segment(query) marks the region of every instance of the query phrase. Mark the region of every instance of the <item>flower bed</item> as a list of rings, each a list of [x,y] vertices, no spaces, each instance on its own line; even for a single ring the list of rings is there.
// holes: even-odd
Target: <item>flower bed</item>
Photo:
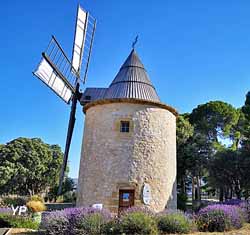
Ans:
[[[218,204],[210,205],[202,209],[195,215],[189,215],[177,210],[167,210],[157,214],[145,207],[133,207],[121,213],[119,217],[111,215],[106,209],[100,210],[92,208],[67,208],[63,210],[43,213],[42,222],[39,229],[45,231],[46,235],[78,235],[82,234],[95,235],[124,235],[143,234],[148,235],[167,234],[171,233],[176,234],[191,233],[189,232],[197,230],[204,232],[222,232],[241,228],[244,222],[249,220],[250,210],[249,203],[245,202],[229,202],[230,205],[224,204]],[[17,227],[37,229],[39,224],[35,222],[29,214],[25,216],[13,216],[10,208],[0,208],[0,223],[4,227]]]
[[[245,217],[244,212],[239,206],[229,205],[220,204],[216,204],[214,205],[210,205],[200,210],[196,218],[197,228],[198,226],[199,231],[207,231],[212,232],[217,231],[221,232],[230,230],[234,228],[237,229],[241,228],[245,220]]]
[[[92,208],[69,208],[59,211],[55,211],[48,213],[44,215],[42,221],[41,228],[45,229],[47,235],[53,234],[56,235],[63,234],[67,235],[74,234],[100,234],[101,226],[106,223],[111,219],[111,215],[108,211],[104,210],[100,210]]]
[[[66,235],[86,234],[91,235],[116,235],[127,234],[131,235],[136,234],[153,235],[162,234],[167,232],[176,233],[186,233],[190,231],[192,226],[192,220],[188,218],[185,214],[179,211],[166,211],[160,214],[156,214],[146,208],[139,208],[135,207],[121,213],[120,217],[112,217],[108,211],[104,210],[99,210],[91,208],[77,208],[65,209],[61,211],[56,211],[48,213],[43,218],[41,227],[45,230],[48,235],[55,235],[59,234]]]

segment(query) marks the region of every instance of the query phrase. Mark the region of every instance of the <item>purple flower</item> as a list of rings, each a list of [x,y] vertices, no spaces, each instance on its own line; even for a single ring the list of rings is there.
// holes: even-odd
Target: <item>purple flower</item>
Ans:
[[[224,203],[223,201],[223,204],[228,205],[234,205],[239,206],[243,201],[239,199],[232,199],[228,200],[227,199]]]
[[[213,204],[215,205],[210,205],[200,210],[198,213],[196,221],[198,222],[198,226],[199,226],[205,229],[202,230],[205,230],[209,228],[213,228],[212,230],[216,231],[221,230],[219,231],[227,230],[233,228],[241,228],[244,221],[244,215],[243,217],[244,212],[237,206],[231,205],[217,204]]]
[[[250,201],[243,201],[239,204],[239,208],[243,211],[245,220],[248,222],[250,222]]]
[[[110,213],[107,210],[103,209],[101,210],[90,207],[86,207],[88,208],[67,208],[65,209],[60,211],[56,211],[45,213],[42,220],[42,226],[40,226],[46,230],[46,234],[51,235],[53,234],[58,235],[56,234],[68,235],[75,234],[75,231],[80,229],[86,218],[92,215],[99,214],[103,221],[109,221],[112,217]]]
[[[12,214],[13,212],[11,208],[9,207],[0,207],[0,214]]]
[[[140,206],[142,207],[133,206],[135,207],[131,207],[125,210],[121,213],[121,216],[123,216],[127,215],[131,213],[140,212],[144,214],[151,215],[149,216],[153,216],[155,215],[154,211],[153,211],[149,208],[145,206]]]

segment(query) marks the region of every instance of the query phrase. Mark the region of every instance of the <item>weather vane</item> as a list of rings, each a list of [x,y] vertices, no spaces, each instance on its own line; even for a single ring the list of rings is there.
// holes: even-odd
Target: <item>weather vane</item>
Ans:
[[[134,49],[136,44],[138,41],[138,35],[137,35],[133,43],[132,44],[132,48]]]

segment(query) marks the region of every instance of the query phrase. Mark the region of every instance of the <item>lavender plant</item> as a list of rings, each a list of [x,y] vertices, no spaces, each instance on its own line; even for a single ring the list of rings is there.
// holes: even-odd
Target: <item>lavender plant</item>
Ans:
[[[43,216],[41,227],[46,230],[46,234],[50,235],[55,234],[55,235],[59,234],[66,235],[74,235],[87,234],[91,235],[100,234],[100,230],[103,223],[105,223],[111,219],[111,215],[108,211],[104,210],[100,210],[88,207],[90,208],[68,208],[60,211],[56,211],[47,213]]]
[[[132,214],[130,213],[140,212],[150,216],[155,216],[154,210],[153,212],[150,208],[149,208],[145,206],[140,206],[142,207],[133,206],[135,207],[131,207],[121,212],[121,217],[127,215]]]
[[[186,214],[179,210],[165,210],[157,215],[157,219],[158,230],[162,233],[172,233],[176,234],[180,233],[187,233],[191,231],[193,226],[192,218],[193,217],[187,214]]]
[[[210,205],[205,208],[201,209],[198,213],[196,218],[196,222],[199,230],[202,231],[207,231],[211,232],[216,231],[220,231],[218,232],[229,230],[233,228],[241,228],[244,221],[244,212],[239,208],[241,207],[230,205],[216,204],[214,205]]]
[[[13,213],[12,209],[9,207],[0,207],[0,215],[4,215],[9,214],[9,215]]]

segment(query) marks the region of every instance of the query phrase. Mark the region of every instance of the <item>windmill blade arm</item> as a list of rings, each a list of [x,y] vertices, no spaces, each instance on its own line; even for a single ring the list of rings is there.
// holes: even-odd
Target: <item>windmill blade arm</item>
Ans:
[[[63,75],[55,65],[45,53],[43,51],[42,55],[44,58],[50,65],[55,71],[58,75],[63,81],[71,90],[74,94],[75,93],[75,89],[71,84]]]
[[[79,83],[77,83],[76,87],[76,91],[74,95],[72,100],[72,104],[71,109],[69,122],[68,126],[67,137],[65,147],[63,163],[61,169],[59,181],[58,196],[61,195],[62,191],[62,189],[65,173],[68,161],[68,157],[71,143],[76,118],[75,118],[77,103],[78,98],[79,94]]]
[[[43,82],[51,89],[61,98],[67,103],[69,104],[73,94],[75,93],[75,88],[78,78],[75,71],[65,53],[62,48],[57,41],[53,35],[46,50],[42,55],[42,59],[37,68],[33,74],[37,77]]]
[[[75,29],[74,41],[72,55],[72,65],[78,76],[79,77],[80,76],[80,72],[84,47],[87,29],[88,22],[88,18],[89,14],[83,9],[79,5],[78,7],[76,20]]]
[[[85,84],[87,78],[87,74],[90,60],[90,58],[92,50],[93,43],[95,31],[96,29],[96,19],[94,22],[93,29],[91,37],[91,39],[89,51],[87,59],[87,62],[83,78],[83,83]]]

